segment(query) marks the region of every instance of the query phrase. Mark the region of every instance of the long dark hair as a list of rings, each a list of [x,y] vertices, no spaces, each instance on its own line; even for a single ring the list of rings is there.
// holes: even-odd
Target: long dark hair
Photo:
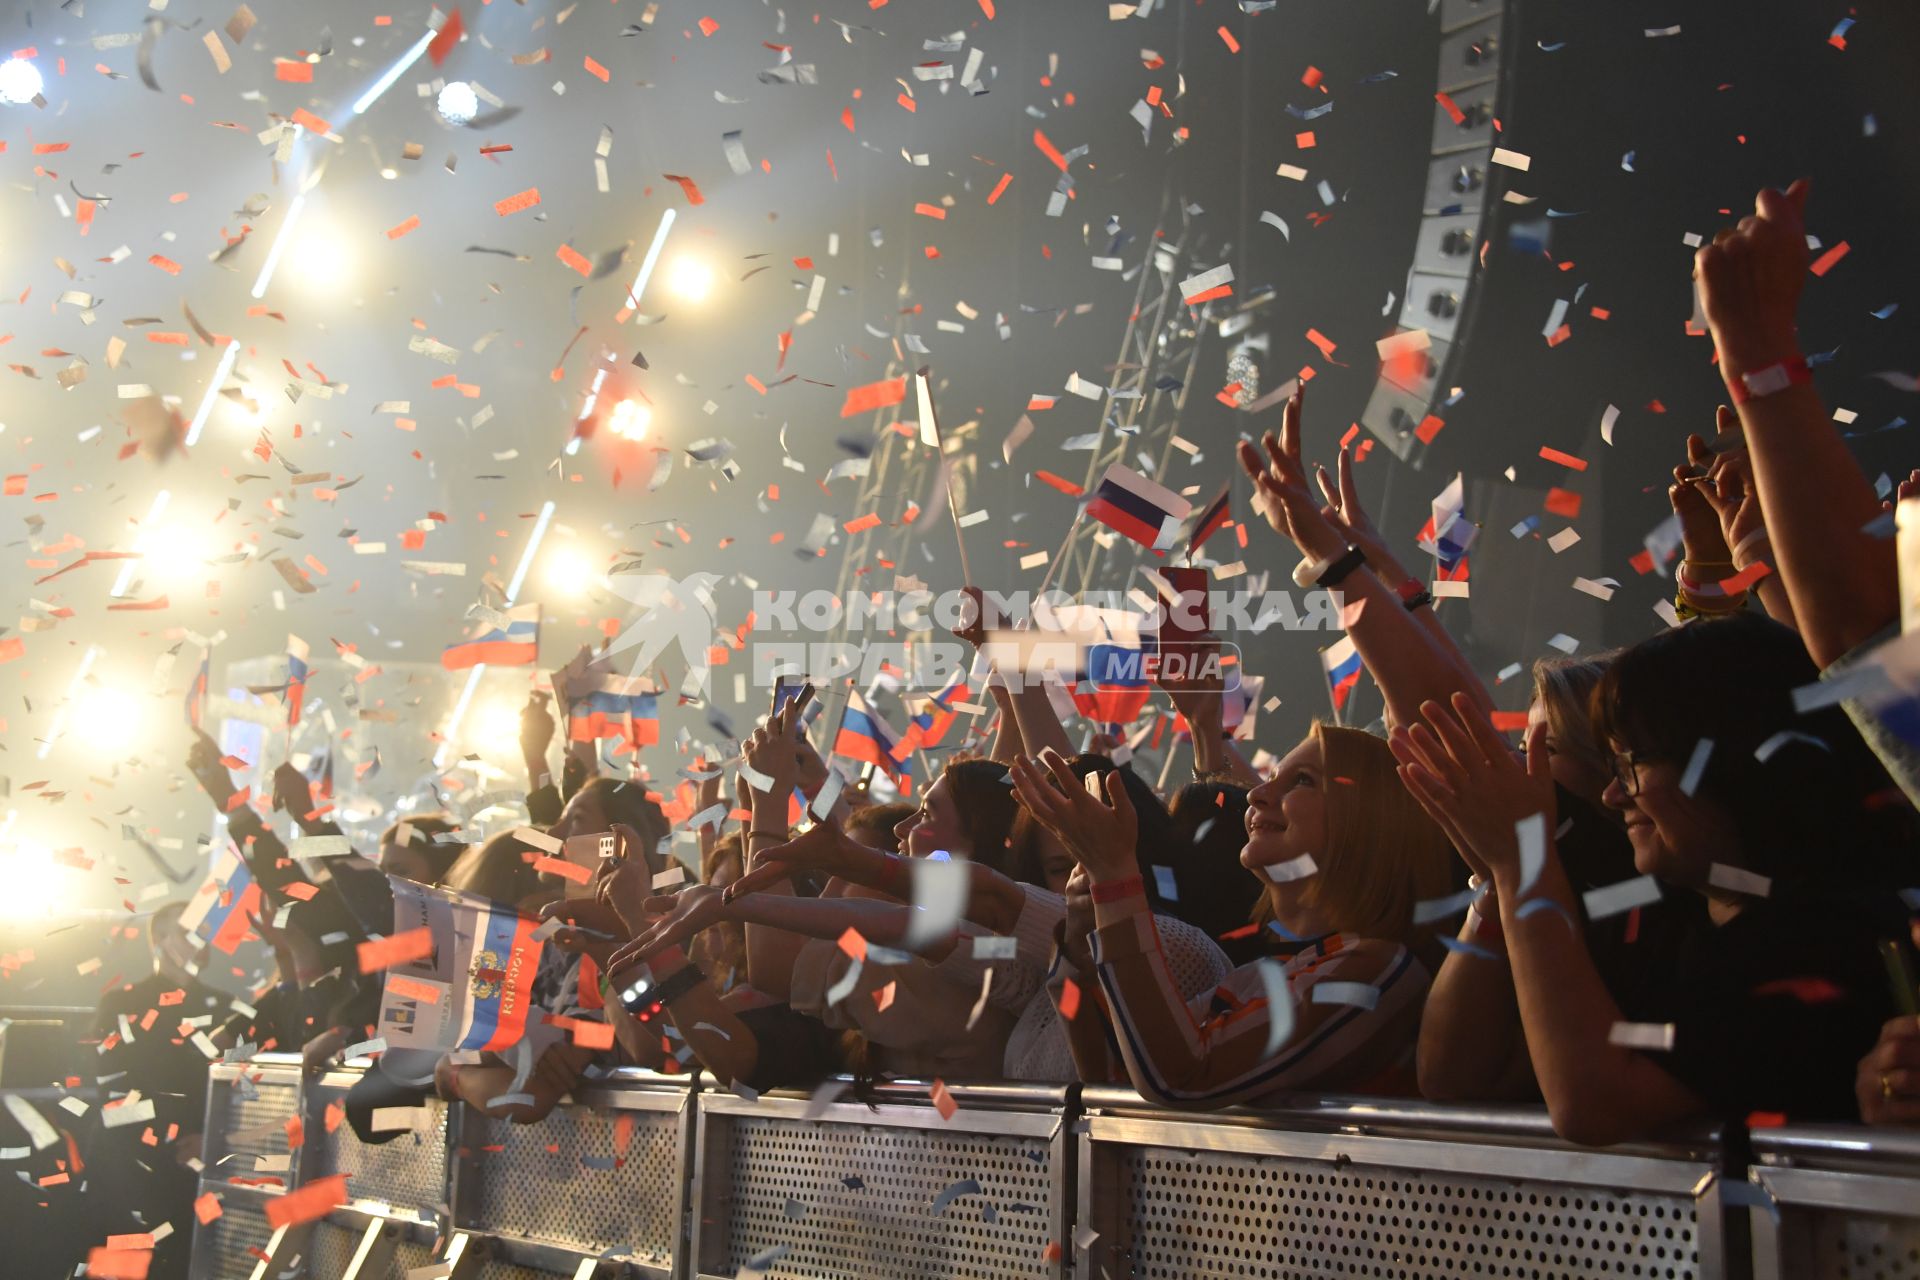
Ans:
[[[1161,892],[1153,865],[1172,865],[1177,856],[1172,822],[1164,805],[1148,783],[1129,767],[1118,765],[1107,755],[1084,753],[1067,758],[1074,776],[1082,782],[1091,774],[1119,773],[1138,820],[1134,853],[1151,903],[1157,911],[1173,905]],[[1014,824],[1012,837],[1017,859],[1032,866],[1034,877],[1029,883],[1045,885],[1044,860],[1041,849],[1043,829],[1023,806]]]
[[[1593,693],[1592,716],[1598,740],[1686,768],[1700,740],[1712,740],[1710,752],[1693,794],[1714,801],[1731,816],[1749,870],[1778,879],[1866,890],[1896,887],[1910,870],[1915,834],[1914,814],[1842,710],[1832,704],[1804,714],[1795,711],[1794,690],[1814,685],[1820,675],[1797,633],[1754,612],[1703,621],[1658,634],[1617,655]]]
[[[1037,856],[1013,849],[1012,834],[1019,809],[1006,765],[989,759],[949,760],[941,776],[949,782],[962,830],[971,842],[970,858],[1015,880],[1038,885],[1046,883]]]
[[[1172,870],[1178,895],[1174,914],[1217,938],[1247,926],[1263,894],[1260,886],[1243,868],[1238,858],[1246,842],[1245,815],[1249,805],[1247,787],[1217,781],[1197,781],[1186,784],[1173,797],[1169,809],[1171,824],[1169,844],[1157,857]]]
[[[668,860],[657,855],[658,846],[670,835],[671,828],[658,803],[650,797],[643,783],[601,775],[589,780],[574,796],[590,795],[610,822],[631,826],[641,836],[648,867],[655,872],[663,869]]]

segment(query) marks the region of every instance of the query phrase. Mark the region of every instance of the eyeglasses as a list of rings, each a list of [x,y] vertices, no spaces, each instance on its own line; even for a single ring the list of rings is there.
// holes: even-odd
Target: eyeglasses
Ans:
[[[1612,767],[1614,778],[1620,783],[1627,797],[1636,797],[1640,791],[1636,767],[1650,762],[1651,758],[1631,751],[1616,753],[1612,759]]]

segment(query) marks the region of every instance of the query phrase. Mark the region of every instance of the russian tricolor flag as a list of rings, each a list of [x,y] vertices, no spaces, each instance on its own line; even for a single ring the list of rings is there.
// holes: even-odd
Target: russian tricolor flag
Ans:
[[[449,670],[467,669],[480,664],[499,666],[532,665],[537,661],[541,607],[537,602],[508,609],[502,616],[504,625],[483,627],[478,634],[458,644],[444,647],[442,659],[443,667]]]
[[[633,748],[657,744],[659,738],[657,696],[650,682],[641,677],[626,677],[610,675],[601,678],[599,686],[569,706],[569,740],[576,742],[588,742],[610,737],[625,738]]]
[[[1343,708],[1345,702],[1357,685],[1364,666],[1350,634],[1320,652],[1321,661],[1331,692],[1333,705],[1337,711]]]
[[[310,652],[308,644],[296,636],[289,635],[287,652],[288,662],[288,678],[286,690],[286,700],[288,728],[292,729],[298,725],[304,701],[304,695],[309,672],[309,658]]]
[[[208,878],[196,891],[184,910],[181,921],[182,927],[206,944],[226,954],[232,954],[248,933],[251,916],[257,916],[261,909],[261,890],[244,861],[231,847],[220,852]]]
[[[1231,483],[1223,486],[1219,494],[1201,514],[1188,541],[1187,554],[1190,559],[1197,554],[1205,542],[1228,523],[1230,514],[1230,495]]]
[[[894,757],[902,738],[856,690],[849,690],[848,701],[832,750],[834,754],[871,764],[895,776],[906,773],[905,766]]]
[[[1430,518],[1418,533],[1417,544],[1438,560],[1443,579],[1464,559],[1480,528],[1464,518],[1463,476],[1457,474],[1448,486],[1432,500]]]
[[[1156,641],[1140,636],[1134,643],[1114,642],[1093,644],[1086,649],[1082,664],[1082,679],[1072,693],[1073,706],[1086,718],[1108,725],[1122,725],[1135,719],[1151,699],[1154,687],[1146,669],[1146,654],[1157,651]]]
[[[904,759],[912,750],[938,746],[957,719],[960,713],[953,709],[954,702],[967,700],[970,696],[967,673],[963,670],[955,674],[943,688],[928,699],[921,712],[913,716],[901,745],[897,748],[898,758]]]
[[[195,675],[188,685],[185,697],[185,712],[188,723],[195,730],[203,729],[205,705],[209,681],[210,655],[209,651],[204,651]]]
[[[455,978],[467,983],[458,1050],[497,1051],[514,1046],[526,1032],[533,985],[544,943],[533,935],[540,923],[503,904],[487,902],[481,906],[475,923],[474,943],[467,973]]]
[[[1086,509],[1089,515],[1141,545],[1157,551],[1169,548],[1180,524],[1191,511],[1191,503],[1174,492],[1117,462],[1107,469]]]

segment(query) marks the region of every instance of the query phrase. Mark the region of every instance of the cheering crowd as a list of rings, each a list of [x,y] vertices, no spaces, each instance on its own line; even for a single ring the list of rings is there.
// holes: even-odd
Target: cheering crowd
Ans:
[[[1309,476],[1301,395],[1291,398],[1279,433],[1238,446],[1261,515],[1304,558],[1295,580],[1340,592],[1344,627],[1386,702],[1385,735],[1317,722],[1257,771],[1225,728],[1218,682],[1162,681],[1193,740],[1193,779],[1163,797],[1103,738],[1078,753],[1044,688],[1028,680],[989,679],[997,714],[983,753],[953,752],[909,804],[867,804],[858,784],[840,787],[806,733],[811,692],[784,699],[733,755],[693,763],[701,856],[695,878],[670,853],[672,826],[645,778],[597,776],[592,744],[571,744],[552,779],[553,718],[540,698],[522,716],[529,828],[468,844],[453,817],[412,815],[388,829],[376,854],[296,861],[203,737],[189,761],[261,890],[251,927],[275,951],[279,980],[240,1010],[195,978],[192,941],[165,912],[153,920],[157,976],[110,996],[100,1018],[101,1074],[146,1072],[175,1115],[182,1158],[199,1129],[208,1038],[219,1053],[298,1052],[316,1069],[355,1049],[381,1057],[347,1104],[363,1140],[385,1142],[372,1113],[435,1092],[504,1118],[537,1123],[579,1082],[620,1065],[707,1072],[738,1092],[810,1086],[847,1072],[857,1096],[875,1079],[1123,1082],[1172,1107],[1254,1104],[1300,1090],[1472,1101],[1543,1100],[1560,1135],[1579,1144],[1616,1144],[1701,1116],[1756,1127],[1790,1120],[1920,1124],[1920,1020],[1910,962],[1920,870],[1920,733],[1889,675],[1902,610],[1893,521],[1819,402],[1794,332],[1807,255],[1799,183],[1699,249],[1694,270],[1731,404],[1688,445],[1668,490],[1684,537],[1676,626],[1617,652],[1540,660],[1520,749],[1492,721],[1492,696],[1451,640],[1424,584],[1382,540],[1355,496],[1350,450]],[[486,899],[547,922],[526,1040],[494,1051],[382,1052],[382,970],[364,971],[364,945],[395,932],[391,876]],[[296,769],[281,767],[273,800],[312,837],[337,834]],[[580,882],[553,876],[553,848],[607,832],[609,854]]]

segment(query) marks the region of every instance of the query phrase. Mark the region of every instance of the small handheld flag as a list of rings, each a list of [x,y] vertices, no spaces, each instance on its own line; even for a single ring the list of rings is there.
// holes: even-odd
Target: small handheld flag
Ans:
[[[1363,669],[1363,663],[1350,635],[1346,635],[1320,652],[1321,662],[1328,684],[1333,707],[1337,716],[1358,682]]]
[[[288,635],[288,679],[286,691],[287,723],[290,730],[298,725],[304,702],[304,695],[309,673],[309,645],[297,636]]]
[[[537,602],[513,607],[505,611],[496,625],[482,625],[477,634],[443,650],[442,665],[449,670],[467,669],[480,664],[499,666],[532,665],[537,661],[541,607]]]
[[[1230,483],[1223,486],[1219,494],[1200,515],[1189,538],[1187,552],[1189,559],[1196,556],[1205,542],[1228,523],[1230,514],[1230,497],[1231,487]]]
[[[1158,551],[1170,548],[1179,525],[1191,511],[1191,502],[1122,464],[1115,463],[1107,469],[1086,509],[1087,514],[1139,544]]]

